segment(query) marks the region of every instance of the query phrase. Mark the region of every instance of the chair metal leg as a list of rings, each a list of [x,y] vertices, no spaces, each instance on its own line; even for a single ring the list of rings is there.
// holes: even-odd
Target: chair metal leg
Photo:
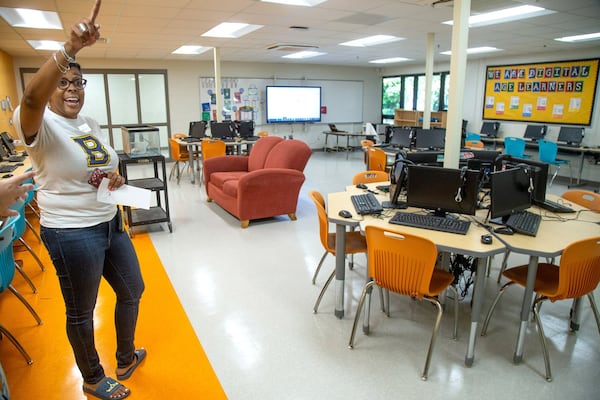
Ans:
[[[587,294],[587,296],[594,314],[597,325],[600,334],[600,317],[593,293],[594,292],[591,292]]]
[[[29,221],[25,218],[25,222],[26,224],[32,232],[36,237],[38,241],[38,243],[42,243],[42,241],[40,236],[36,229],[35,229]]]
[[[29,303],[12,285],[8,285],[8,289],[22,302],[31,313],[36,320],[38,324],[38,325],[42,325],[43,323],[41,319],[37,313]]]
[[[510,250],[505,250],[503,259],[501,264],[501,268],[498,274],[497,283],[499,284],[501,280],[502,274],[506,268],[509,255],[510,255]]]
[[[45,271],[45,267],[40,259],[30,246],[28,245],[22,237],[20,237],[19,240],[26,248],[34,258],[40,267],[42,271]]]
[[[15,261],[15,267],[16,271],[20,273],[21,275],[29,285],[31,288],[34,294],[37,293],[37,289],[31,280],[28,276],[24,271],[21,266],[19,262]]]
[[[539,307],[546,297],[540,297],[534,302],[533,309],[534,320],[535,320],[543,352],[546,374],[545,378],[548,382],[552,382],[552,376],[550,363],[546,340],[541,321],[539,315]]]
[[[481,336],[485,336],[487,333],[487,328],[493,313],[497,304],[504,292],[506,288],[514,283],[514,282],[510,281],[505,284],[501,287],[492,304],[487,314],[481,329]]]
[[[335,269],[334,269],[328,278],[323,287],[317,299],[313,308],[314,313],[317,313],[318,309],[319,306],[323,296],[331,282],[332,282],[335,276]]]
[[[436,340],[439,329],[440,324],[443,313],[443,309],[441,303],[436,298],[426,297],[422,297],[426,300],[429,301],[435,305],[437,309],[437,313],[436,318],[434,325],[429,347],[426,358],[426,362],[422,373],[421,380],[427,380],[428,376],[428,372],[432,355]]]
[[[13,344],[19,351],[25,359],[28,365],[32,365],[33,361],[29,355],[20,343],[4,326],[0,324],[0,335],[2,334],[6,336]]]
[[[455,285],[453,285],[449,286],[454,293],[454,320],[453,339],[457,341],[458,318],[459,305],[458,296],[458,291]]]
[[[326,250],[320,260],[316,270],[315,271],[312,278],[312,284],[314,285],[316,282],[316,278],[319,273],[323,263],[328,253]]]
[[[352,329],[350,339],[348,345],[350,349],[354,349],[354,342],[356,330],[364,302],[369,288],[375,284],[374,281],[369,281],[364,287],[360,297]]]

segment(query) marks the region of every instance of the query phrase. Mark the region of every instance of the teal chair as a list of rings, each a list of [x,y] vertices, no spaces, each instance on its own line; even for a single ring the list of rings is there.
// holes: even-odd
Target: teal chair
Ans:
[[[572,183],[572,173],[570,161],[562,159],[557,159],[558,148],[556,143],[548,140],[541,139],[538,140],[539,152],[538,156],[540,161],[557,167],[555,171],[550,180],[549,187],[551,186],[560,169],[561,165],[567,164],[569,167],[570,179],[570,183]]]
[[[525,141],[523,138],[515,137],[504,137],[504,147],[505,145],[504,153],[518,158],[529,158],[529,156],[524,154],[525,148]]]
[[[39,325],[42,325],[42,320],[33,308],[21,294],[13,287],[12,283],[15,273],[17,264],[14,259],[13,248],[13,232],[15,225],[22,217],[19,215],[10,218],[6,220],[0,229],[0,294],[8,289],[23,303],[33,316]],[[28,364],[32,364],[32,359],[15,337],[0,323],[0,333],[8,338],[24,357]]]
[[[482,141],[481,140],[481,135],[477,133],[469,132],[466,133],[465,142],[472,140]]]

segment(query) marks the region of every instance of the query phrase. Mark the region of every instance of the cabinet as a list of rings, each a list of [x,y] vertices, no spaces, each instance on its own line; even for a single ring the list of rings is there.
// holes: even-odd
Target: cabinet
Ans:
[[[126,206],[123,207],[125,222],[128,227],[130,236],[133,236],[132,226],[160,223],[166,222],[171,233],[172,233],[172,225],[170,220],[170,216],[168,199],[167,178],[165,162],[165,157],[161,155],[156,155],[140,156],[133,158],[126,154],[120,152],[119,157],[119,172],[124,177],[127,184],[133,186],[150,190],[156,195],[155,200],[149,210],[141,209],[137,209]],[[139,166],[141,173],[149,175],[147,169],[141,169],[142,166],[151,166],[154,175],[140,178],[129,178],[128,174],[128,170],[135,166]]]
[[[394,125],[399,126],[422,127],[423,123],[423,111],[409,110],[399,109],[395,109],[394,116]],[[431,111],[431,117],[430,128],[437,127],[446,128],[446,123],[447,111]]]

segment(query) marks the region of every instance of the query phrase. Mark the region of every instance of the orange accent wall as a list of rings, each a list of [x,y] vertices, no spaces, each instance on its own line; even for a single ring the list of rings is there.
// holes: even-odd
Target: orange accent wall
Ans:
[[[0,49],[0,100],[4,102],[6,110],[0,109],[0,132],[8,132],[12,137],[16,138],[17,136],[15,128],[11,123],[13,112],[8,109],[6,98],[9,95],[13,108],[18,105],[19,101],[12,57]]]

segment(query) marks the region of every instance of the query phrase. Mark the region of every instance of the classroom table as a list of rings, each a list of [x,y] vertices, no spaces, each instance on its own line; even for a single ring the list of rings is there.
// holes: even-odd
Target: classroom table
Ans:
[[[346,227],[359,227],[363,232],[367,225],[374,225],[397,231],[411,233],[427,237],[435,243],[440,252],[457,253],[479,258],[477,265],[475,288],[473,294],[470,331],[465,359],[465,364],[470,367],[474,362],[475,341],[483,300],[483,290],[486,273],[486,258],[497,254],[504,253],[506,247],[500,240],[495,240],[490,244],[483,244],[480,236],[490,233],[486,228],[472,221],[468,234],[463,235],[410,227],[395,225],[388,223],[389,218],[394,215],[395,210],[391,210],[383,218],[376,216],[358,216],[351,202],[350,196],[358,192],[349,187],[347,191],[327,194],[327,206],[329,221],[336,224],[336,259],[335,290],[336,302],[334,314],[339,318],[344,317],[345,244]],[[348,219],[338,216],[338,212],[343,209],[348,210],[353,214],[353,218]],[[381,202],[389,199],[389,194],[382,193],[375,196]],[[478,210],[478,219],[483,220],[488,210]],[[372,190],[376,190],[377,182],[366,185]],[[418,209],[410,208],[406,211],[417,211]]]
[[[555,214],[532,206],[528,211],[540,213],[542,218],[537,235],[533,237],[518,234],[512,235],[495,235],[511,252],[524,254],[529,256],[527,282],[523,297],[520,315],[520,324],[513,359],[514,363],[521,363],[523,355],[525,335],[533,302],[533,288],[538,265],[539,257],[550,258],[558,257],[569,244],[576,241],[600,235],[600,213],[594,212],[574,204],[568,205],[578,212],[571,214]],[[556,201],[557,196],[547,195],[549,199]]]
[[[339,151],[340,147],[339,146],[339,137],[346,137],[346,147],[343,149],[346,153],[346,159],[348,159],[348,152],[353,150],[349,143],[351,138],[361,138],[361,137],[365,138],[372,137],[372,134],[358,133],[345,132],[337,131],[338,132],[330,131],[323,131],[323,134],[325,134],[325,141],[323,150],[324,152],[331,151]],[[334,135],[336,138],[336,145],[333,149],[327,147],[327,144],[329,135]]]

